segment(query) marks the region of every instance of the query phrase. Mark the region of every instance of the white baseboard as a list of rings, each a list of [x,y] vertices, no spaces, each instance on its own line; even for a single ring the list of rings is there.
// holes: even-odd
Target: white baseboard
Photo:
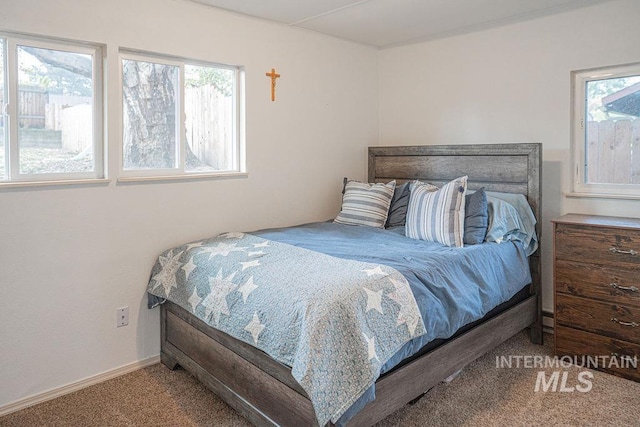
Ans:
[[[55,398],[77,391],[82,389],[123,375],[143,368],[160,362],[160,356],[158,355],[139,361],[131,363],[97,375],[90,377],[59,387],[21,399],[0,407],[0,417]]]
[[[160,355],[136,362],[72,383],[19,400],[0,407],[0,417],[19,410],[71,393],[79,390],[108,380],[143,368],[160,362]],[[553,314],[545,312],[543,318],[543,328],[545,333],[553,333]]]

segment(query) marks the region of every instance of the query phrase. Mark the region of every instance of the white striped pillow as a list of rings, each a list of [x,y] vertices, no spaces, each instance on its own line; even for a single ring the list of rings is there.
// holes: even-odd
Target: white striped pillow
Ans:
[[[446,246],[463,247],[465,206],[465,195],[468,177],[464,176],[448,183],[440,189],[428,184],[417,184],[413,186],[408,206],[405,233],[407,237],[423,240],[438,242]]]
[[[333,222],[350,225],[362,225],[380,228],[384,228],[388,214],[390,204],[393,196],[396,182],[392,181],[386,184],[381,183],[375,184],[371,184],[354,181],[348,181],[345,187],[341,211]]]

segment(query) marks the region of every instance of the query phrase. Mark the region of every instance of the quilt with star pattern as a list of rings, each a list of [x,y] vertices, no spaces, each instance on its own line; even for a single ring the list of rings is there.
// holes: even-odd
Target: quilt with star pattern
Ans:
[[[292,368],[292,374],[308,395],[313,405],[319,425],[335,422],[371,387],[379,376],[382,366],[408,342],[426,333],[422,317],[406,278],[395,269],[381,264],[339,258],[322,253],[244,233],[226,233],[214,238],[191,243],[168,250],[161,254],[152,270],[148,290],[150,295],[176,303],[213,327],[254,346]]]

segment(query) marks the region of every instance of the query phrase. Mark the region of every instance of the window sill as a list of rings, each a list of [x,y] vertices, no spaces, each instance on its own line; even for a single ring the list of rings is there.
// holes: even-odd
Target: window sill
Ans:
[[[247,178],[249,173],[243,172],[228,172],[226,173],[194,174],[182,175],[143,176],[138,176],[120,177],[117,181],[121,184],[129,184],[151,182],[185,181],[207,180],[224,179]]]
[[[569,192],[563,194],[569,198],[592,198],[607,199],[630,200],[640,200],[640,195],[632,195],[618,194],[596,193],[585,193]]]
[[[110,179],[102,178],[95,179],[75,179],[57,180],[35,181],[5,181],[0,182],[0,190],[7,189],[32,188],[43,187],[83,186],[100,185],[108,185],[111,181]]]

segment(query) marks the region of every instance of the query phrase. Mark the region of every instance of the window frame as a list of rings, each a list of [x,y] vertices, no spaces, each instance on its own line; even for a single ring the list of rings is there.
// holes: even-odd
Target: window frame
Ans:
[[[589,183],[586,180],[586,171],[588,167],[586,151],[587,93],[586,87],[588,82],[601,80],[636,76],[640,76],[640,63],[602,67],[572,72],[572,128],[571,143],[572,165],[572,191],[568,196],[581,197],[592,197],[634,199],[640,198],[640,184]]]
[[[119,67],[120,113],[119,174],[119,181],[160,180],[180,179],[217,178],[231,176],[246,176],[244,109],[244,67],[180,57],[151,52],[121,48],[118,57]],[[177,115],[180,119],[177,123],[176,136],[178,160],[176,168],[140,169],[124,169],[124,113],[123,66],[125,60],[129,60],[176,66],[179,68],[178,79],[179,84],[176,92]],[[187,171],[185,167],[186,149],[188,142],[186,136],[185,91],[185,65],[200,66],[233,70],[234,75],[232,101],[233,125],[232,137],[233,165],[232,169],[216,171]]]
[[[106,180],[105,155],[106,146],[104,135],[104,85],[103,81],[104,73],[104,50],[102,45],[78,41],[62,40],[51,37],[24,35],[4,32],[0,32],[0,38],[4,39],[5,54],[4,59],[6,98],[6,127],[5,134],[7,138],[5,146],[5,177],[0,180],[0,185],[4,186],[21,185],[47,185],[67,183],[90,182],[98,182]],[[17,50],[19,46],[24,46],[87,55],[92,56],[92,111],[93,129],[92,133],[93,151],[93,171],[87,172],[31,173],[20,173],[20,160],[18,134],[18,103],[19,81],[18,55]]]

